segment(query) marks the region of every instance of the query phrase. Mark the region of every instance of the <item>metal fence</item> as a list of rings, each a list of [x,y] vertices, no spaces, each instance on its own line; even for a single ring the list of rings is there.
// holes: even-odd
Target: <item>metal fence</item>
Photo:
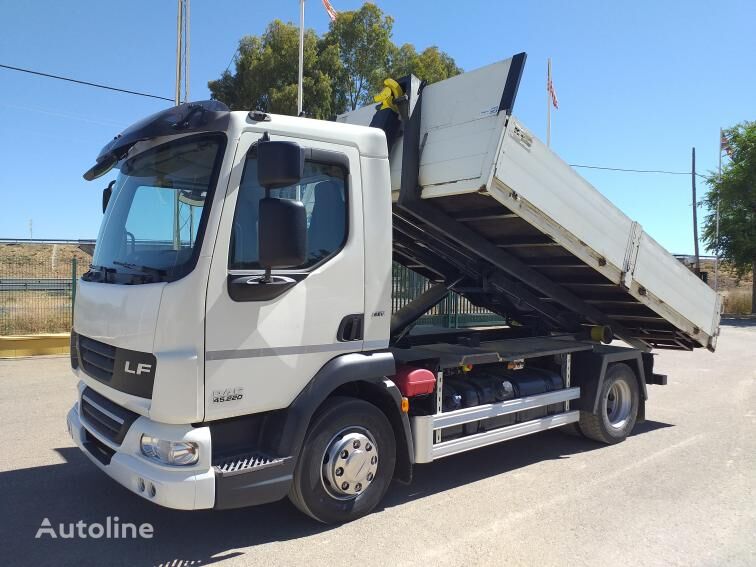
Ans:
[[[77,280],[87,268],[89,263],[86,255],[72,246],[46,245],[6,245],[0,246],[0,336],[68,332],[72,326],[73,294]]]
[[[456,328],[479,325],[504,323],[504,319],[499,315],[480,307],[475,306],[466,299],[454,293],[450,293],[444,300],[426,313],[423,317],[419,319],[418,324],[434,325],[449,328]],[[431,286],[430,280],[396,263],[393,266],[392,297],[392,313],[397,311]]]

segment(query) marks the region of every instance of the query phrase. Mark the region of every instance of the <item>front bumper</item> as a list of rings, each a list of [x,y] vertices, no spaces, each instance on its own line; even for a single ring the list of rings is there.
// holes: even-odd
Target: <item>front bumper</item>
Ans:
[[[120,445],[115,445],[82,420],[78,402],[67,414],[67,425],[74,442],[95,465],[120,484],[140,496],[159,505],[173,509],[191,510],[213,508],[215,501],[215,475],[211,462],[211,445],[209,427],[194,428],[189,425],[167,425],[154,422],[142,416],[136,419]],[[189,467],[165,466],[148,459],[141,454],[140,441],[142,433],[165,439],[192,441],[198,443],[200,456],[197,464]]]
[[[67,414],[67,428],[74,442],[93,463],[110,477],[136,494],[159,505],[173,509],[192,510],[213,508],[222,509],[259,505],[279,500],[287,496],[292,480],[295,461],[292,457],[271,457],[255,452],[229,458],[220,458],[213,463],[211,428],[164,424],[156,422],[120,407],[79,382],[79,400]],[[199,448],[199,461],[193,466],[167,466],[147,458],[141,453],[140,440],[143,434],[170,440],[195,442]],[[93,406],[99,414],[124,423],[118,433],[109,437],[103,434],[102,422],[91,421]]]

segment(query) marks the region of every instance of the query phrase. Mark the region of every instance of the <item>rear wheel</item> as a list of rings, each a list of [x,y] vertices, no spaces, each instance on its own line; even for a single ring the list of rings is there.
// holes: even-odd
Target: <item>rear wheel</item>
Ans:
[[[289,498],[301,511],[322,522],[330,524],[348,522],[371,512],[382,499],[393,477],[396,447],[393,428],[384,414],[375,406],[362,400],[345,397],[335,397],[327,401],[313,419],[305,439],[302,452],[296,466]]]
[[[585,436],[594,440],[608,444],[613,444],[623,441],[632,431],[636,422],[640,400],[640,396],[638,384],[635,374],[628,365],[619,363],[610,366],[599,394],[599,405],[597,415],[582,411],[580,416],[579,429]]]

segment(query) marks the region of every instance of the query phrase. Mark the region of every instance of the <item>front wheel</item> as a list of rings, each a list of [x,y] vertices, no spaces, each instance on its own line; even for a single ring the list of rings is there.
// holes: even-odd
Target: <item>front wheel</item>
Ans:
[[[632,431],[636,422],[640,400],[640,395],[638,383],[634,373],[627,364],[618,363],[610,366],[599,394],[599,405],[597,414],[581,411],[579,426],[580,431],[588,438],[608,444],[615,444],[624,440]]]
[[[296,465],[289,497],[295,506],[318,521],[329,524],[349,522],[371,512],[380,502],[388,488],[394,473],[396,446],[393,429],[385,415],[375,406],[362,400],[345,397],[335,397],[326,401],[313,419],[303,445],[303,449]]]

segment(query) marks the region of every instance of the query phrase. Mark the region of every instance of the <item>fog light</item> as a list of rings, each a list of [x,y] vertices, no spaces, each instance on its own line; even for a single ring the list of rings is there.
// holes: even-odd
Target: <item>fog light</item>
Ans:
[[[149,458],[167,465],[186,466],[195,464],[198,460],[198,452],[199,448],[197,443],[191,442],[162,440],[149,435],[143,434],[141,438],[141,450],[144,455]]]

